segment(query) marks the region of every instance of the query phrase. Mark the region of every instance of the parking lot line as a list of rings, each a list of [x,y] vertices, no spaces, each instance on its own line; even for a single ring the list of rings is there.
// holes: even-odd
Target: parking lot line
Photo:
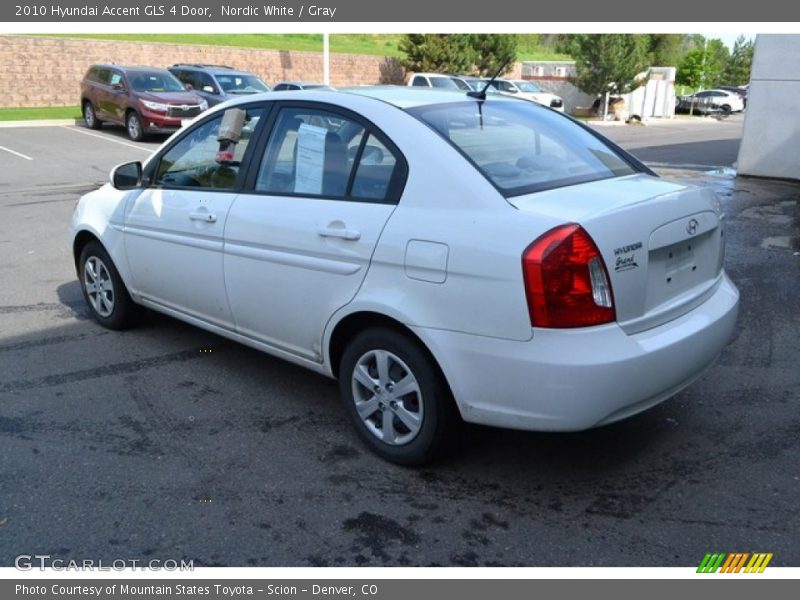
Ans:
[[[69,126],[59,126],[63,129],[79,133],[93,137],[133,148],[144,152],[153,153],[152,149],[140,146],[120,140],[102,135],[93,133]]]
[[[3,146],[0,146],[0,150],[2,150],[19,157],[27,160],[32,161],[33,159],[31,157]]]

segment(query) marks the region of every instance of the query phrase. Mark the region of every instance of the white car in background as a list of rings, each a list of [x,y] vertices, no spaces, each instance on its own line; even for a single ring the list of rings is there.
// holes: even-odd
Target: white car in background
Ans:
[[[465,79],[460,76],[437,73],[413,73],[406,84],[410,87],[424,87],[442,89],[470,91],[472,89]]]
[[[385,459],[404,464],[423,464],[445,451],[462,421],[523,430],[574,431],[608,424],[646,410],[681,391],[710,367],[734,331],[739,295],[723,268],[725,226],[720,204],[712,190],[662,179],[629,154],[583,125],[536,104],[495,95],[484,97],[432,90],[424,95],[402,87],[377,87],[348,92],[290,91],[246,96],[213,108],[167,140],[145,163],[127,163],[112,170],[111,183],[80,198],[71,220],[71,250],[90,313],[101,325],[117,330],[132,326],[145,306],[337,379],[346,412],[363,442]]]
[[[712,89],[698,92],[692,95],[679,97],[676,103],[676,110],[689,111],[706,114],[719,112],[725,114],[744,111],[745,105],[744,101],[741,95],[732,91],[720,89]]]
[[[521,80],[495,79],[491,84],[499,93],[508,95],[533,101],[553,109],[560,112],[564,112],[564,104],[563,100],[560,96],[547,92],[542,91],[536,84],[530,81]]]

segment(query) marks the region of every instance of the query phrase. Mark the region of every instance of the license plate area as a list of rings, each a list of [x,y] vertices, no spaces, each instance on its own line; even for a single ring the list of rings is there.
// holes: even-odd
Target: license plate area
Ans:
[[[719,270],[719,258],[721,250],[720,229],[715,228],[700,235],[650,251],[648,259],[648,280],[647,309],[653,309],[695,288],[715,279]]]

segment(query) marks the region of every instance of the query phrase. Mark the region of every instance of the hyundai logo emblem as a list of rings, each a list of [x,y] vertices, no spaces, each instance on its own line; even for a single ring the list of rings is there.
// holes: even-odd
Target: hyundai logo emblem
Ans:
[[[697,229],[699,225],[698,221],[695,219],[690,219],[686,226],[686,230],[690,235],[694,235],[697,231]]]

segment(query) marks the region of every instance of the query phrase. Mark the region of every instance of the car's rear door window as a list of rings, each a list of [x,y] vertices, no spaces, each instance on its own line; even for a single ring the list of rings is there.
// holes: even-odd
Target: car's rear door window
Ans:
[[[122,73],[118,71],[112,71],[110,74],[109,84],[113,86],[118,85],[123,85],[124,79]]]
[[[511,196],[596,180],[632,174],[637,171],[609,146],[577,124],[559,114],[525,101],[470,101],[448,104],[417,107],[408,111],[430,126],[464,155],[506,196]]]
[[[365,123],[340,113],[317,108],[283,107],[277,115],[254,184],[254,191],[266,194],[386,202],[398,201],[405,178],[404,163],[398,157],[398,153]]]

